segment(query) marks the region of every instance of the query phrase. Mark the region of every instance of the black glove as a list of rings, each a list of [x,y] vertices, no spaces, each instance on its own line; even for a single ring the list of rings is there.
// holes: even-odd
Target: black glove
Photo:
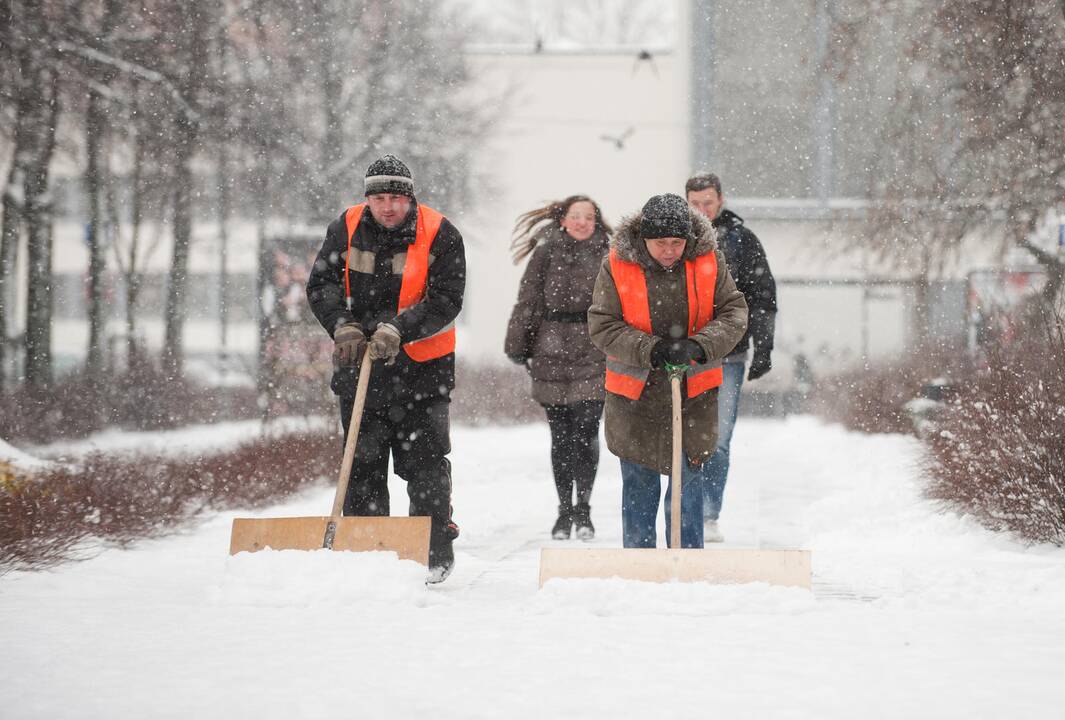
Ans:
[[[747,378],[750,381],[756,380],[770,371],[772,367],[770,354],[771,350],[756,349],[753,355]]]
[[[667,364],[677,366],[689,365],[693,362],[700,363],[705,362],[706,357],[701,345],[689,338],[674,340],[661,340],[652,348],[651,357],[652,368],[662,368]]]
[[[515,364],[522,366],[527,366],[527,358],[517,355],[507,355],[508,359]]]

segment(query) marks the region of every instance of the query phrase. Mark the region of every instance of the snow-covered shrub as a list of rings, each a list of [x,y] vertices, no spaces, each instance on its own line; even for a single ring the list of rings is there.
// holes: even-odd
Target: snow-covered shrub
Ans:
[[[343,448],[338,432],[322,431],[263,437],[228,451],[200,457],[151,459],[92,455],[76,466],[60,466],[0,485],[0,574],[9,569],[48,567],[80,556],[100,543],[123,545],[142,537],[164,534],[192,521],[205,509],[248,508],[270,504],[313,483],[335,483]]]
[[[851,430],[873,433],[913,433],[915,429],[912,411],[907,406],[915,398],[920,397],[929,383],[944,377],[957,377],[971,372],[965,351],[959,348],[945,348],[934,352],[923,352],[914,356],[869,365],[818,379],[809,397],[809,410],[827,420],[840,423]]]
[[[260,414],[255,388],[242,387],[207,387],[186,379],[168,379],[153,363],[145,362],[131,370],[94,378],[80,371],[56,380],[54,384],[43,390],[22,386],[7,393],[0,393],[0,436],[6,440],[44,443],[58,439],[83,437],[104,428],[114,426],[137,430],[163,429],[198,423],[255,418]]]
[[[1034,341],[1024,343],[1020,350],[990,358],[989,368],[960,382],[957,397],[937,420],[937,430],[924,439],[929,450],[925,468],[930,481],[928,494],[972,515],[991,528],[1012,531],[1029,541],[1065,544],[1065,342],[1060,337],[1050,343]]]

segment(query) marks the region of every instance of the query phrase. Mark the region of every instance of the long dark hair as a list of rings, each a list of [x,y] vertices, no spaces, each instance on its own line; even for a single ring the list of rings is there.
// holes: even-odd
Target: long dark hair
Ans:
[[[519,216],[516,222],[511,247],[514,263],[517,264],[534,250],[541,230],[552,223],[560,224],[572,205],[578,202],[589,202],[594,206],[596,229],[608,235],[613,233],[613,229],[604,219],[599,205],[586,195],[573,195],[561,200],[553,201],[542,207],[527,212]]]

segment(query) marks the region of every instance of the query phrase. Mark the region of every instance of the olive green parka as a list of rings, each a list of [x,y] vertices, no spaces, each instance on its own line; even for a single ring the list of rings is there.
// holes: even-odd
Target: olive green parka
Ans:
[[[591,341],[609,357],[627,364],[650,369],[652,348],[663,338],[686,337],[689,312],[684,261],[715,252],[718,272],[714,296],[714,313],[710,322],[690,337],[703,348],[708,362],[719,361],[735,347],[747,328],[747,304],[728,271],[726,261],[717,244],[717,230],[695,210],[690,210],[692,229],[682,258],[667,270],[652,258],[639,234],[640,215],[624,219],[610,243],[620,259],[639,264],[646,279],[652,331],[651,336],[626,323],[608,257],[602,261],[588,314]],[[635,401],[610,392],[606,392],[605,429],[608,447],[617,457],[670,475],[672,462],[671,389],[665,370],[652,368],[640,398]],[[706,462],[715,450],[718,430],[717,387],[689,399],[683,386],[683,452],[692,466]]]

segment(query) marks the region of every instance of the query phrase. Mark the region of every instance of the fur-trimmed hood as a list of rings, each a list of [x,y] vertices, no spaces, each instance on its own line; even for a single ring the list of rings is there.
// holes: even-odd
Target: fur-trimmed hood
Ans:
[[[647,269],[662,268],[650,255],[640,235],[641,213],[623,218],[610,242],[611,249],[615,250],[621,260],[638,263]],[[682,259],[686,261],[716,251],[718,247],[718,230],[700,213],[693,209],[688,209],[692,227],[691,235],[688,239]]]

